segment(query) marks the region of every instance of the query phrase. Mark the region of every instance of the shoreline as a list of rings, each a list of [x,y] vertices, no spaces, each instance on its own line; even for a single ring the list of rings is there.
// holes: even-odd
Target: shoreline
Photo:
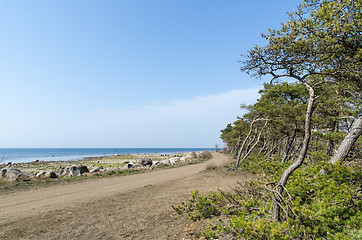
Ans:
[[[214,148],[0,148],[0,164],[4,164],[9,162],[14,164],[23,163],[30,163],[36,160],[49,162],[56,161],[76,161],[91,157],[110,157],[116,154],[120,155],[131,154],[143,154],[147,155],[162,154],[174,154],[184,152],[199,152],[207,150],[208,151],[214,151]]]
[[[218,173],[214,170],[206,171],[209,165],[219,165],[229,160],[228,156],[218,153],[214,153],[214,158],[199,164],[147,172],[125,176],[117,176],[97,178],[74,178],[81,181],[64,181],[58,185],[53,181],[48,181],[47,185],[37,185],[27,189],[16,189],[13,194],[1,195],[0,239],[71,239],[75,238],[84,239],[178,239],[193,239],[191,234],[198,225],[190,225],[188,218],[177,214],[170,206],[179,204],[193,191],[197,188],[201,192],[216,191],[220,188],[224,189],[230,186],[236,186],[237,182],[245,180],[238,175]],[[184,227],[188,228],[187,233]]]
[[[78,160],[62,161],[42,161],[36,160],[32,162],[8,164],[1,164],[0,168],[2,171],[2,179],[6,181],[8,180],[20,182],[23,181],[30,181],[42,178],[64,178],[80,176],[88,176],[92,177],[96,174],[105,174],[109,175],[118,174],[130,174],[141,171],[149,170],[153,170],[154,168],[171,167],[175,165],[185,165],[199,163],[206,159],[205,156],[206,153],[211,154],[208,150],[203,152],[183,152],[172,154],[115,154],[111,156],[87,157]]]

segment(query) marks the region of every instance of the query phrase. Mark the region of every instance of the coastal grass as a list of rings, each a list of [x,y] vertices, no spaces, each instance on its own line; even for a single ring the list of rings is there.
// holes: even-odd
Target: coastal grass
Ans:
[[[171,205],[175,212],[179,214],[186,214],[192,222],[198,222],[209,223],[209,226],[204,228],[201,233],[205,239],[340,239],[361,239],[362,235],[362,207],[361,188],[362,184],[361,173],[361,168],[356,168],[347,163],[340,163],[333,165],[327,162],[308,162],[295,172],[288,182],[287,189],[283,195],[282,209],[286,209],[281,216],[281,221],[272,221],[271,216],[274,195],[265,187],[274,184],[283,171],[288,165],[280,162],[280,158],[262,158],[258,156],[253,156],[243,163],[240,169],[236,170],[229,166],[222,168],[235,174],[243,174],[248,173],[257,174],[258,178],[242,184],[228,191],[211,192],[207,194],[201,194],[198,190],[192,191],[187,200],[178,205]],[[329,174],[320,174],[321,169],[325,170]],[[215,171],[211,165],[210,171]]]
[[[143,173],[151,170],[141,169],[126,169],[128,170],[116,171],[112,170],[108,171],[93,173],[86,173],[80,176],[66,177],[60,176],[56,178],[32,178],[26,181],[10,181],[0,177],[0,195],[4,195],[13,193],[18,192],[37,189],[49,187],[56,185],[62,185],[66,184],[79,183],[87,181],[94,179],[109,177],[113,177],[130,175]]]
[[[50,187],[56,185],[70,184],[83,182],[101,178],[114,177],[139,174],[151,171],[155,171],[179,167],[201,163],[207,160],[206,158],[196,158],[190,161],[187,161],[172,165],[161,164],[153,168],[132,168],[123,170],[119,170],[129,162],[133,162],[137,163],[141,158],[148,157],[155,161],[161,161],[169,158],[173,156],[147,155],[126,155],[124,156],[113,156],[90,158],[76,161],[42,162],[25,163],[15,164],[11,166],[18,169],[27,174],[33,174],[48,170],[58,171],[60,168],[73,165],[78,166],[86,166],[90,170],[101,166],[105,169],[103,172],[89,173],[84,173],[80,176],[67,177],[59,176],[56,178],[40,178],[32,177],[25,181],[10,181],[0,177],[0,195],[4,195],[19,192]],[[3,164],[0,168],[6,167]]]

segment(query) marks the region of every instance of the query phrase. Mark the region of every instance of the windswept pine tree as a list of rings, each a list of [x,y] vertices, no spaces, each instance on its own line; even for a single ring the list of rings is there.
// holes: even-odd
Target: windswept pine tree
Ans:
[[[263,36],[268,43],[263,46],[256,46],[243,56],[240,69],[255,77],[270,76],[270,83],[265,84],[256,103],[252,105],[240,105],[247,113],[228,124],[221,132],[221,137],[226,145],[225,150],[232,154],[236,161],[227,169],[246,171],[259,174],[261,181],[252,181],[230,192],[211,193],[207,196],[200,196],[199,192],[193,192],[189,201],[174,209],[178,212],[187,212],[191,220],[216,217],[213,227],[203,232],[205,239],[216,239],[219,235],[232,239],[358,239],[362,237],[361,227],[362,217],[361,178],[362,140],[360,136],[362,132],[361,70],[362,68],[361,1],[345,0],[304,0],[297,10],[289,15],[291,19],[278,30],[271,30]]]
[[[248,52],[241,64],[241,70],[257,77],[268,75],[272,76],[272,82],[276,82],[280,79],[287,78],[294,80],[308,91],[308,101],[305,113],[304,134],[303,142],[297,160],[286,169],[275,189],[275,203],[273,213],[273,219],[279,219],[281,201],[280,196],[284,190],[289,177],[303,162],[307,154],[310,143],[312,126],[312,117],[318,101],[317,89],[329,84],[342,85],[348,85],[349,89],[353,89],[353,94],[358,100],[362,84],[361,76],[362,60],[361,13],[361,2],[350,0],[321,1],[311,0],[305,0],[294,13],[290,14],[290,20],[282,26],[281,30],[271,30],[263,36],[269,43],[264,46],[256,46]],[[337,160],[345,158],[362,131],[362,117],[360,112],[346,137],[347,141],[343,141],[337,153],[341,152]]]

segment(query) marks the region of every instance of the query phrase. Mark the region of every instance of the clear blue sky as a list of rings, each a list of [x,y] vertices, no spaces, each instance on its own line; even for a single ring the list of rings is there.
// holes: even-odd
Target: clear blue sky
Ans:
[[[238,108],[241,103],[251,104],[256,101],[262,81],[249,77],[239,71],[240,54],[245,53],[256,44],[263,44],[260,34],[270,28],[277,28],[288,19],[286,12],[295,10],[300,1],[292,0],[256,0],[252,1],[232,0],[219,1],[213,0],[100,0],[96,1],[86,0],[46,0],[18,1],[0,0],[0,147],[213,147],[215,143],[222,145],[219,138],[221,129],[244,113]]]

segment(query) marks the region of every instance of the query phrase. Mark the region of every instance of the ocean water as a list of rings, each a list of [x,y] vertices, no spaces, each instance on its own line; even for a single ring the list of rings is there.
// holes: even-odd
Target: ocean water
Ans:
[[[41,161],[60,161],[79,160],[85,157],[109,156],[116,154],[155,154],[153,153],[162,154],[170,154],[184,152],[204,151],[205,150],[213,151],[213,148],[0,148],[0,160],[2,160],[2,163],[10,162],[15,163],[22,163],[29,162],[33,161],[37,159]]]

